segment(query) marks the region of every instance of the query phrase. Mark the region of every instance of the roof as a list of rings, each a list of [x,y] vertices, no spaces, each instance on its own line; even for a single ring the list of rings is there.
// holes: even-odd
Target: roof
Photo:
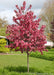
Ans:
[[[0,38],[2,38],[6,39],[6,37],[4,36],[0,36]]]

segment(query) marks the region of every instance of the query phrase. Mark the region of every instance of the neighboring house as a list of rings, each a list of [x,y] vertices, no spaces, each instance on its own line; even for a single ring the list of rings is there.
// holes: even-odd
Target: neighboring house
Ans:
[[[53,46],[53,42],[49,41],[46,41],[48,42],[44,45],[47,46],[51,46],[52,47]]]
[[[7,46],[9,44],[9,40],[4,36],[0,36],[0,39],[4,39],[7,40]]]
[[[47,46],[51,46],[52,47],[53,46],[53,42],[49,41],[46,41],[48,42],[44,45]]]

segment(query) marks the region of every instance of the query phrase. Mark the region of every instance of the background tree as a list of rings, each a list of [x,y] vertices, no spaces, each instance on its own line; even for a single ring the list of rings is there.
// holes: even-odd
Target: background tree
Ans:
[[[54,17],[54,0],[47,0],[44,5],[40,13],[39,18],[40,16],[42,20],[42,24],[44,21],[44,24],[48,25],[46,27],[46,33],[47,35],[51,33],[50,28],[51,30],[51,22],[53,21]]]
[[[39,29],[39,27],[38,29],[40,20],[41,19],[35,20],[36,16],[35,17],[34,13],[30,10],[32,6],[31,4],[27,9],[28,10],[25,10],[26,4],[25,0],[23,3],[23,7],[22,5],[19,9],[18,5],[16,5],[17,10],[15,10],[13,11],[17,14],[15,15],[17,16],[13,17],[13,21],[17,24],[13,24],[8,26],[7,29],[6,33],[10,35],[7,35],[7,39],[10,39],[8,40],[12,42],[7,46],[10,48],[12,49],[10,50],[15,49],[15,51],[21,51],[22,53],[25,52],[27,53],[27,69],[29,73],[29,56],[30,52],[32,52],[33,50],[33,52],[37,51],[41,52],[42,55],[43,53],[43,51],[48,51],[45,49],[45,45],[44,45],[47,41],[46,40],[46,36],[44,35],[44,31],[45,25],[41,25],[43,26]]]
[[[5,31],[6,33],[7,24],[8,26],[8,20],[7,22],[6,18],[1,19],[0,17],[0,36],[5,36],[6,35]]]
[[[50,38],[53,43],[53,48],[54,46],[54,19],[53,22],[50,23],[52,24],[51,33]]]
[[[0,28],[5,27],[9,24],[8,23],[6,19],[6,18],[1,19],[0,17]]]

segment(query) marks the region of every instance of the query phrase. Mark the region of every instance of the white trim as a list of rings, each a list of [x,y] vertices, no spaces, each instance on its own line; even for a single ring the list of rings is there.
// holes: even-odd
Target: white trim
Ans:
[[[0,38],[5,38],[6,40],[6,37],[4,36],[0,36]]]

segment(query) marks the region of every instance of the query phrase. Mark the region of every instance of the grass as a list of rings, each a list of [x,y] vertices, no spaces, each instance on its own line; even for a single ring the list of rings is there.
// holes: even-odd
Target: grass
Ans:
[[[54,61],[52,61],[44,59],[37,58],[31,57],[29,57],[29,63],[30,71],[31,72],[27,73],[27,56],[24,52],[24,55],[23,55],[19,52],[19,55],[5,55],[0,55],[0,75],[38,75],[39,72],[41,74],[42,72],[42,75],[46,75],[45,73],[47,73],[47,75],[52,75],[54,75]],[[46,54],[48,54],[47,51]],[[17,54],[18,52],[16,53]]]

